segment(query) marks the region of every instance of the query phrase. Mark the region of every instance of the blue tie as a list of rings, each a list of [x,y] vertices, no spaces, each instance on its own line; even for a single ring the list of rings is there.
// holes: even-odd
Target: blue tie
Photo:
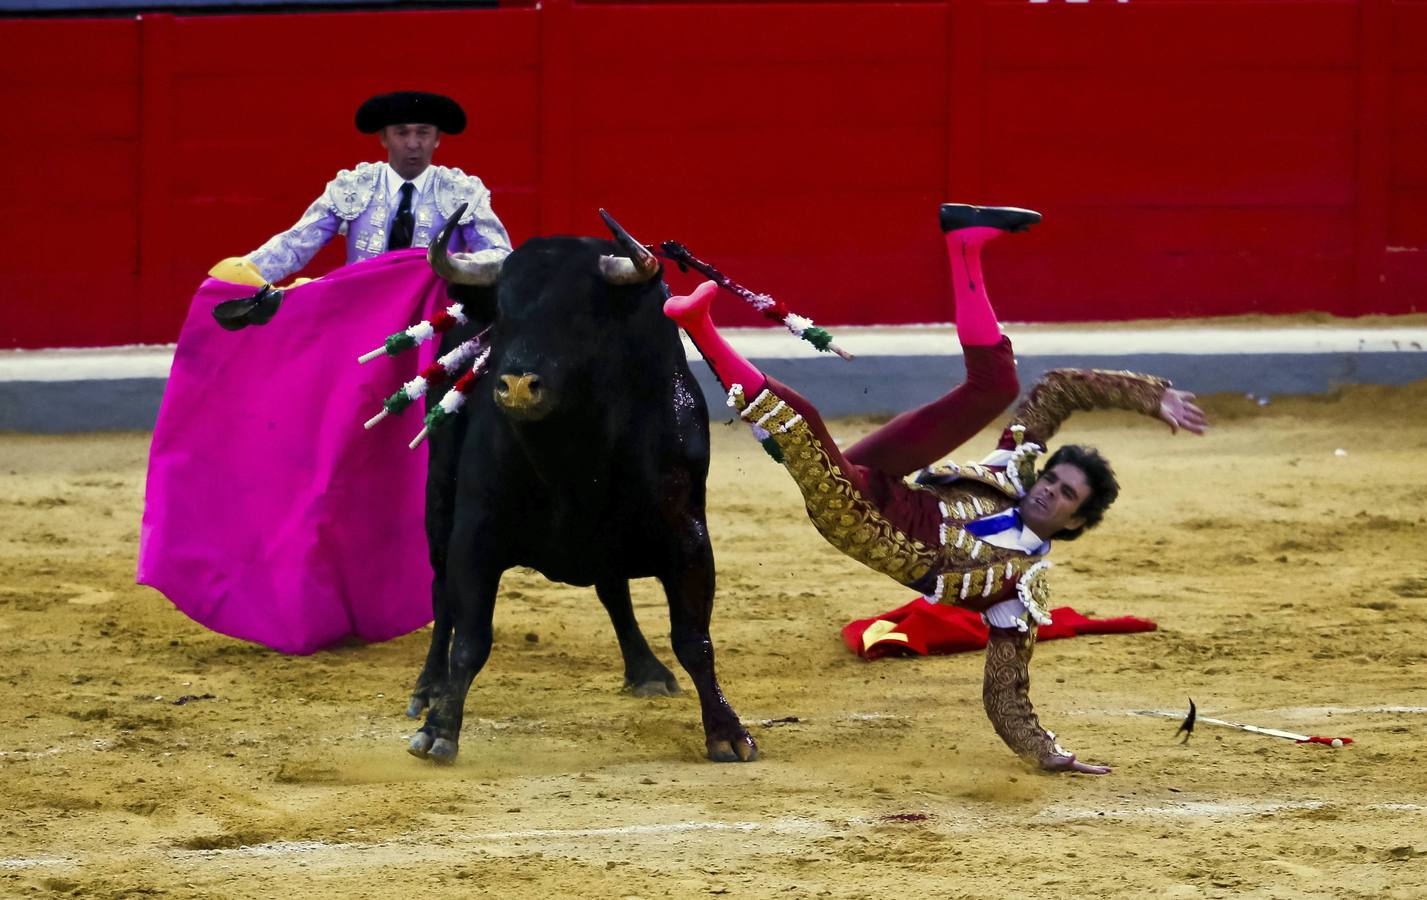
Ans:
[[[989,517],[968,522],[964,525],[964,529],[975,537],[980,538],[999,533],[1008,529],[1021,527],[1021,517],[1017,508],[1013,507],[1005,511]]]

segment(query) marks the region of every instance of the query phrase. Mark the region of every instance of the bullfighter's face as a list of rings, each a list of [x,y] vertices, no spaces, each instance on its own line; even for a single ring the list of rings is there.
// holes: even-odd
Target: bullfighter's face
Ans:
[[[1080,508],[1092,493],[1085,472],[1071,463],[1060,463],[1042,472],[1018,505],[1024,525],[1043,538],[1050,538],[1067,529],[1074,530],[1084,525],[1085,519],[1079,515]]]
[[[440,142],[440,132],[436,127],[428,124],[402,124],[386,126],[380,133],[381,144],[387,150],[389,164],[403,179],[409,181],[417,177],[431,165],[434,151]]]

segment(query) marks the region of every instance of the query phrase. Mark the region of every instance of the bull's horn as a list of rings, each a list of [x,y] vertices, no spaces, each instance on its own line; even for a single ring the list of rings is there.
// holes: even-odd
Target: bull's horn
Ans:
[[[601,255],[599,265],[602,278],[612,284],[627,285],[648,281],[659,272],[659,263],[652,253],[643,245],[638,242],[611,216],[601,207],[599,213],[610,230],[622,255]]]
[[[453,213],[428,249],[428,262],[437,275],[450,283],[486,286],[493,285],[499,277],[506,250],[493,248],[472,253],[450,254],[448,250],[451,237],[468,205],[463,203]]]

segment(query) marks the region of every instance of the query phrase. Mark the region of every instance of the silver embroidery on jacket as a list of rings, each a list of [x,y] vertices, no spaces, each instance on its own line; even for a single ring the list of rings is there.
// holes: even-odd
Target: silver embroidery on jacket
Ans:
[[[386,226],[390,213],[385,196],[376,197],[385,163],[360,163],[353,169],[342,169],[291,228],[274,236],[247,257],[269,282],[277,282],[302,269],[333,236],[340,233],[349,236],[348,263],[373,257],[386,251]],[[416,198],[413,211],[419,226],[413,240],[413,247],[427,247],[443,225],[463,202],[468,207],[459,221],[461,242],[469,253],[491,249],[511,252],[509,235],[490,207],[490,192],[479,179],[456,168],[433,166],[429,189]]]

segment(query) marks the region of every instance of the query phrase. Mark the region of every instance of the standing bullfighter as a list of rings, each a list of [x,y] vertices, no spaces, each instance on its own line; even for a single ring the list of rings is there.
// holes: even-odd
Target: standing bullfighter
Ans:
[[[377,134],[388,161],[358,163],[354,169],[341,169],[295,224],[244,256],[223,261],[210,274],[231,282],[258,286],[276,283],[302,269],[321,248],[339,233],[346,236],[347,265],[393,250],[427,247],[458,208],[465,204],[453,241],[457,251],[493,250],[508,253],[511,247],[507,231],[491,209],[490,193],[479,177],[431,162],[443,136],[460,134],[466,127],[466,114],[452,98],[427,92],[398,92],[373,96],[360,106],[355,116],[358,131]]]
[[[422,626],[428,615],[417,573],[402,571],[420,535],[386,535],[374,528],[336,528],[332,523],[356,521],[374,497],[398,520],[416,521],[422,502],[422,472],[394,434],[354,442],[344,426],[396,377],[412,377],[417,355],[366,368],[356,375],[331,380],[329,365],[364,352],[373,336],[400,330],[447,305],[446,285],[430,271],[419,250],[449,223],[455,246],[494,265],[511,247],[481,179],[431,162],[444,136],[464,131],[466,115],[453,100],[436,94],[408,92],[372,97],[356,112],[357,128],[378,135],[388,160],[341,171],[296,224],[248,255],[220,261],[195,296],[180,336],[152,446],[137,579],[162,591],[184,612],[215,630],[289,652],[308,653],[348,636],[380,641]],[[270,287],[305,266],[319,248],[339,233],[346,234],[348,265],[284,292]],[[289,310],[275,327],[248,329],[271,319],[285,301]],[[211,472],[229,473],[216,486]]]
[[[1047,770],[1105,774],[1109,767],[1081,763],[1039,724],[1029,697],[1029,666],[1037,625],[1049,623],[1045,574],[1052,540],[1072,540],[1097,524],[1120,490],[1108,462],[1093,449],[1069,444],[1054,452],[1038,474],[1034,464],[1064,419],[1075,409],[1120,408],[1163,419],[1172,429],[1203,433],[1207,423],[1193,396],[1154,376],[1091,370],[1056,370],[1045,375],[1017,410],[996,451],[978,464],[929,468],[995,419],[1019,392],[1011,343],[1002,333],[984,287],[980,259],[983,244],[1005,233],[1025,230],[1042,218],[1032,210],[947,205],[939,211],[952,266],[957,328],[967,366],[967,381],[937,401],[903,414],[843,452],[830,437],[815,408],[793,390],[760,372],[717,333],[707,311],[718,287],[707,281],[690,296],[670,298],[664,310],[686,330],[729,393],[731,402],[792,476],[805,497],[809,518],[832,545],[863,564],[917,590],[934,602],[948,602],[982,612],[990,630],[983,693],[986,711],[999,735],[1015,753]],[[902,478],[923,469],[915,485]]]

